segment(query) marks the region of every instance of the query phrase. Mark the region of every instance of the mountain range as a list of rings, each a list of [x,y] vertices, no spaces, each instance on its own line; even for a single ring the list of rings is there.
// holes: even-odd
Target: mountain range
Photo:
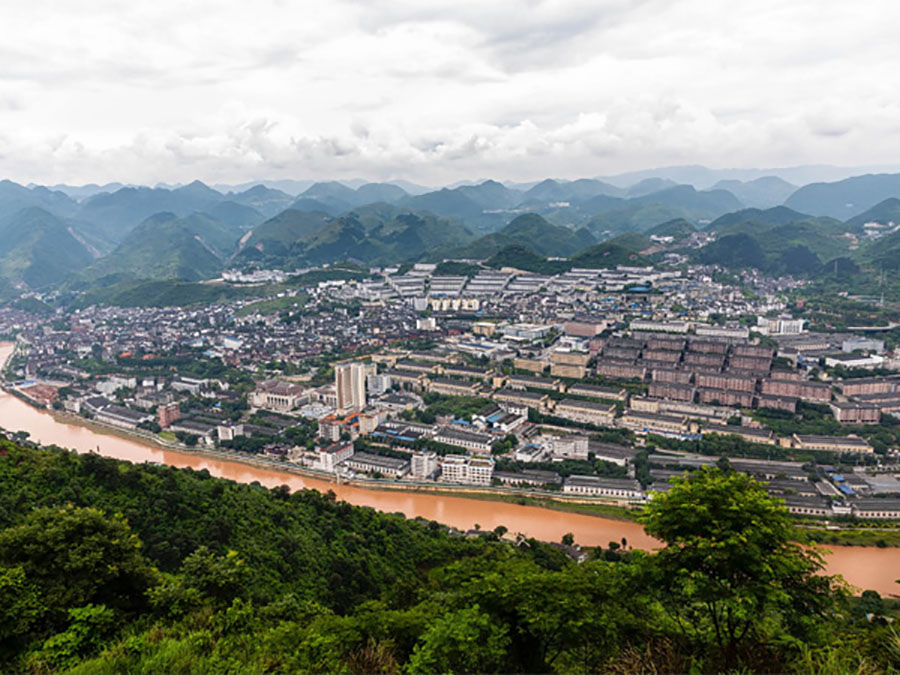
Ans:
[[[659,237],[674,237],[677,243],[697,232],[714,233],[717,239],[690,256],[695,260],[733,267],[757,267],[774,272],[807,273],[842,256],[864,265],[894,265],[889,257],[900,250],[900,237],[888,232],[877,248],[862,235],[867,222],[900,223],[900,174],[877,173],[797,185],[784,178],[805,176],[803,168],[766,175],[754,170],[717,171],[700,167],[674,167],[668,170],[634,173],[606,179],[547,180],[519,185],[489,180],[435,189],[399,182],[286,181],[277,185],[260,183],[212,188],[197,180],[186,185],[146,187],[119,184],[47,187],[0,181],[0,299],[25,291],[52,289],[67,281],[76,288],[113,282],[168,279],[192,281],[214,278],[226,267],[257,266],[299,269],[348,259],[365,264],[391,264],[421,260],[519,258],[523,250],[535,258],[530,266],[548,270],[547,258],[574,258],[606,242],[618,248],[604,251],[605,261],[612,253],[639,256],[659,248]]]

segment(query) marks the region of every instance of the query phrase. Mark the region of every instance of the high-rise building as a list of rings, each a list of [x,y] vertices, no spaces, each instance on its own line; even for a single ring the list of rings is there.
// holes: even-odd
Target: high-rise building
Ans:
[[[337,398],[337,407],[340,412],[362,411],[367,405],[366,392],[366,364],[359,362],[350,362],[352,363],[340,364],[335,367],[335,386]]]

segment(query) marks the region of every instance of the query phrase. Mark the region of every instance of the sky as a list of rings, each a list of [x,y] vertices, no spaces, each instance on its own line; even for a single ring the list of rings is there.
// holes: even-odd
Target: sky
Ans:
[[[406,179],[431,186],[484,177],[520,181],[601,176],[656,166],[699,164],[715,167],[773,167],[820,163],[850,166],[892,163],[900,157],[899,4],[894,0],[745,0],[364,0],[258,0],[239,2],[176,0],[4,0],[0,5],[0,176],[25,183],[154,182],[238,182],[263,179]]]

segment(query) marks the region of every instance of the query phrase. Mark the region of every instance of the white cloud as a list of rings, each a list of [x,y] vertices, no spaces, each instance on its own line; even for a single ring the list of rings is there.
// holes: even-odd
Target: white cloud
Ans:
[[[5,0],[0,17],[0,174],[21,181],[238,181],[259,178],[402,177],[433,184],[484,176],[514,179],[590,176],[664,164],[703,163],[714,166],[771,166],[809,163],[872,164],[896,161],[900,151],[900,94],[892,85],[900,59],[900,43],[894,37],[900,6],[886,0],[871,0],[863,7],[838,0],[755,0],[746,4],[695,0],[433,0],[311,0],[301,3],[260,0],[251,4],[208,0],[126,3],[110,0]]]

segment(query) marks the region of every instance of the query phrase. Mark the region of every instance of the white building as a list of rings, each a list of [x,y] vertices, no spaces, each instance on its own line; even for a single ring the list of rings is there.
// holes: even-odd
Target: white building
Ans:
[[[449,425],[438,428],[434,435],[434,440],[438,442],[464,448],[471,451],[486,454],[490,453],[493,445],[494,439],[491,435],[460,429]]]
[[[338,464],[352,457],[354,453],[354,446],[352,442],[346,443],[336,443],[324,448],[318,448],[310,453],[304,453],[304,460],[311,461],[310,466],[315,469],[332,473],[336,471]]]
[[[447,455],[442,458],[441,465],[441,481],[462,484],[487,486],[491,485],[493,475],[494,463],[492,458],[480,458],[457,455]]]
[[[689,332],[690,324],[686,322],[674,321],[665,321],[643,320],[632,320],[630,324],[630,330],[635,331],[666,332],[683,334]]]
[[[281,412],[287,412],[310,401],[303,387],[289,382],[274,379],[259,383],[256,390],[250,394],[250,404],[255,407]]]
[[[603,478],[594,476],[573,475],[566,479],[563,488],[563,493],[590,496],[601,496],[625,499],[642,499],[644,495],[639,483],[632,479]]]
[[[757,331],[765,335],[798,335],[802,333],[804,329],[805,319],[795,319],[789,316],[782,316],[773,319],[762,317],[757,317]]]
[[[884,357],[875,354],[869,355],[848,353],[830,355],[825,357],[825,366],[833,368],[838,367],[849,368],[858,368],[871,370],[882,367],[885,361]]]
[[[217,426],[217,436],[220,441],[231,441],[236,437],[244,435],[244,429],[243,424],[222,423]]]
[[[749,327],[739,325],[735,324],[723,326],[714,325],[696,324],[695,329],[696,335],[706,337],[730,339],[745,339],[749,338]]]
[[[391,389],[392,385],[392,380],[389,374],[371,374],[366,376],[366,383],[367,391],[373,395],[377,396],[382,394]]]
[[[569,459],[587,460],[589,451],[589,440],[587,436],[575,435],[560,437],[552,437],[548,444],[551,453],[554,458]]]
[[[433,317],[428,317],[426,318],[418,318],[416,321],[416,326],[417,330],[429,331],[433,331],[437,330],[437,326],[436,321]]]
[[[431,451],[415,452],[411,458],[410,474],[415,478],[425,479],[433,477],[437,472],[440,467],[437,454]]]

